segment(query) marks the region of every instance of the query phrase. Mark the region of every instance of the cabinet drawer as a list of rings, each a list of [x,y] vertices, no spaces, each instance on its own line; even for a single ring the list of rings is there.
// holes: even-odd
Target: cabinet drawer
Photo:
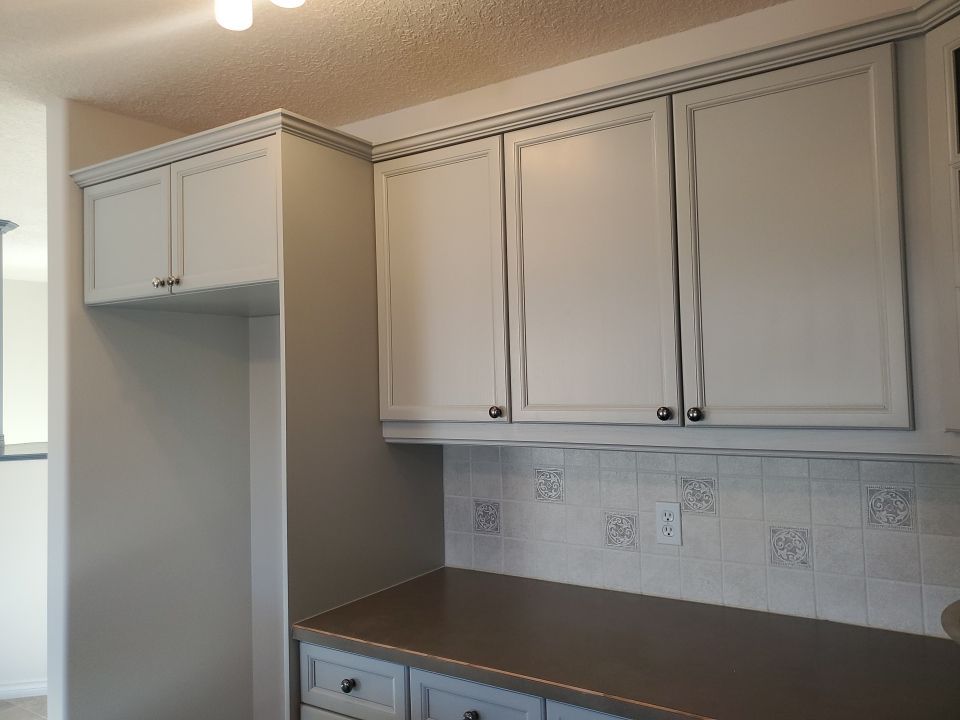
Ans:
[[[301,643],[301,702],[361,720],[384,720],[388,719],[407,720],[407,698],[406,667],[332,649]],[[344,692],[341,686],[344,681],[351,682],[353,686],[349,692]]]
[[[546,708],[547,720],[622,720],[621,718],[591,710],[552,701],[547,701]]]
[[[478,720],[543,720],[544,712],[541,698],[413,669],[411,669],[410,676],[412,720],[462,720],[467,712],[472,711],[478,713]]]
[[[308,705],[302,704],[300,707],[300,720],[351,720],[344,716],[324,710]]]

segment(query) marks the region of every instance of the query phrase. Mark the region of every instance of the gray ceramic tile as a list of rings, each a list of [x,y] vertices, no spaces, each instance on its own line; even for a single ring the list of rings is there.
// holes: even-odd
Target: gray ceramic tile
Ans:
[[[562,581],[566,575],[566,556],[565,547],[560,544],[531,541],[509,538],[503,538],[503,552],[504,572],[513,575],[555,581]]]
[[[601,468],[608,469],[627,470],[634,471],[637,467],[636,453],[631,451],[601,451],[599,454],[599,464]]]
[[[565,466],[574,466],[595,467],[599,467],[599,451],[594,450],[572,449],[563,449],[564,457],[563,462]]]
[[[603,514],[600,509],[589,507],[568,505],[565,510],[566,514],[566,532],[565,541],[569,544],[596,547],[602,546],[604,539]]]
[[[760,457],[740,456],[729,456],[721,455],[717,457],[718,465],[718,471],[721,476],[754,477],[759,477],[762,473],[762,462]]]
[[[503,541],[501,537],[494,535],[475,534],[473,538],[473,569],[483,571],[499,573],[503,571]]]
[[[861,577],[856,577],[818,573],[814,576],[815,580],[817,607],[817,617],[821,619],[858,624],[865,624],[867,620],[866,605],[865,579]]]
[[[607,548],[625,550],[637,550],[639,533],[637,513],[612,512],[608,511],[604,513],[604,544]]]
[[[722,518],[721,523],[722,553],[724,561],[729,562],[764,564],[766,557],[764,531],[765,525],[760,520],[747,520]]]
[[[719,481],[721,501],[720,506],[720,514],[725,517],[761,520],[763,516],[763,481],[759,478],[729,477],[721,476]]]
[[[641,582],[643,594],[677,598],[680,597],[681,590],[680,573],[680,559],[676,557],[644,554],[641,559]]]
[[[568,504],[600,507],[601,503],[599,472],[598,468],[564,467],[565,502]]]
[[[471,568],[473,561],[473,538],[472,534],[448,532],[445,535],[445,564],[450,567]]]
[[[523,500],[528,501],[535,499],[535,476],[532,466],[520,465],[505,465],[501,468],[502,482],[502,498],[508,500]]]
[[[703,516],[681,514],[682,530],[682,538],[681,555],[685,557],[719,560],[721,556],[720,522],[718,518]]]
[[[473,500],[473,532],[496,534],[501,532],[501,502],[483,499],[485,500]],[[520,503],[511,503],[515,505]]]
[[[470,446],[470,459],[471,463],[480,462],[500,462],[500,446]]]
[[[638,514],[640,547],[642,552],[661,555],[674,556],[679,555],[679,547],[672,545],[659,544],[656,542],[658,535],[658,524],[655,512],[642,512]]]
[[[914,486],[865,484],[863,488],[863,495],[865,524],[868,528],[903,531],[916,531],[916,495]]]
[[[680,498],[682,512],[716,516],[718,514],[719,496],[717,479],[709,476],[680,476]]]
[[[533,450],[529,447],[518,447],[507,446],[501,447],[500,454],[500,460],[502,464],[507,465],[529,466],[533,464]]]
[[[471,532],[473,529],[473,504],[470,498],[453,497],[445,498],[444,507],[444,527],[447,532]]]
[[[657,472],[665,472],[672,473],[676,471],[676,458],[674,454],[670,453],[642,452],[638,452],[636,455],[637,466],[640,471]]]
[[[921,485],[917,487],[917,505],[920,531],[924,533],[960,536],[960,483],[954,486]]]
[[[562,505],[542,503],[518,502],[504,502],[502,510],[502,530],[505,537],[558,542],[562,542],[565,535],[566,518],[565,509]]]
[[[715,561],[687,558],[682,558],[681,563],[681,597],[686,600],[717,604],[722,604],[722,566],[720,562]]]
[[[564,500],[564,472],[562,468],[555,468],[537,467],[534,469],[535,481],[535,497],[537,501],[545,502],[562,503]]]
[[[905,462],[877,461],[860,461],[860,475],[863,482],[886,484],[912,484],[914,480],[913,464]]]
[[[773,477],[765,477],[763,483],[764,511],[766,520],[777,522],[811,523],[811,514],[810,482],[808,480]]]
[[[603,564],[603,551],[597,548],[569,547],[567,551],[567,566],[566,581],[574,584],[592,587],[603,587],[604,583]]]
[[[808,617],[815,617],[816,613],[814,578],[813,573],[800,573],[785,569],[774,567],[767,569],[767,585],[768,609],[772,612],[790,615]]]
[[[769,548],[769,553],[768,557],[770,564],[778,567],[799,570],[810,570],[813,566],[812,534],[809,528],[783,525],[773,525],[768,528]]]
[[[815,524],[844,526],[849,527],[860,527],[862,518],[860,485],[852,482],[824,481],[815,480],[811,482],[811,496],[812,518]]]
[[[606,508],[614,508],[628,510],[636,510],[638,506],[638,481],[636,472],[607,470],[600,470],[600,477],[602,506]]]
[[[470,496],[471,492],[470,483],[470,463],[450,461],[445,460],[443,467],[443,483],[445,496]]]
[[[559,448],[542,447],[538,448],[531,448],[531,456],[532,464],[550,466],[560,466],[564,464],[564,453],[563,449]]]
[[[682,473],[697,474],[717,475],[718,471],[717,458],[715,455],[696,454],[678,454],[676,457],[677,470]]]
[[[38,720],[39,716],[24,708],[11,704],[5,708],[0,708],[0,720]]]
[[[638,476],[638,496],[640,511],[654,511],[656,502],[674,502],[678,500],[677,483],[677,476],[670,474],[665,474],[641,472]]]
[[[834,480],[853,481],[859,480],[859,464],[857,460],[834,459],[810,459],[809,464],[810,478]]]
[[[767,610],[767,599],[766,576],[764,566],[730,563],[724,562],[723,567],[723,600],[725,605],[758,610]]]
[[[641,591],[641,556],[637,553],[622,552],[615,550],[602,550],[603,572],[603,583],[606,588],[637,593]]]
[[[46,718],[47,712],[47,697],[44,695],[35,697],[21,698],[12,701],[15,705],[34,713],[42,718]]]
[[[960,587],[960,537],[923,534],[921,538],[923,570],[923,581],[927,584]]]
[[[917,536],[911,533],[905,533],[866,529],[864,533],[864,545],[866,569],[866,576],[873,578],[916,582],[920,582],[920,557]]]
[[[809,475],[809,463],[807,459],[799,458],[777,457],[764,457],[762,460],[762,472],[765,477],[774,477],[807,478]]]
[[[917,484],[932,485],[944,484],[955,486],[960,484],[960,463],[956,464],[932,463],[916,463],[914,466],[915,477]]]
[[[471,474],[471,495],[476,498],[497,499],[502,498],[501,467],[499,462],[471,462],[470,468]]]
[[[470,456],[470,446],[464,445],[445,445],[443,448],[443,461],[445,464],[449,462],[469,462]]]
[[[840,574],[861,576],[865,574],[865,564],[862,531],[858,528],[849,528],[834,526],[814,526],[813,530],[814,538],[814,551],[815,565],[818,571]]]
[[[924,612],[924,624],[926,634],[942,637],[948,637],[943,629],[941,621],[942,612],[949,605],[956,601],[960,601],[960,588],[938,586],[926,584],[922,585]]]
[[[917,584],[875,579],[867,579],[867,599],[868,623],[872,626],[892,630],[917,633],[923,633],[923,615],[921,586]]]

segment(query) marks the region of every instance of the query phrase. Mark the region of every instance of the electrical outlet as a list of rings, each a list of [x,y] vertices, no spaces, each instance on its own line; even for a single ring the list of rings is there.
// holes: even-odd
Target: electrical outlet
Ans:
[[[680,504],[675,502],[656,502],[657,539],[657,544],[682,545],[682,530]]]

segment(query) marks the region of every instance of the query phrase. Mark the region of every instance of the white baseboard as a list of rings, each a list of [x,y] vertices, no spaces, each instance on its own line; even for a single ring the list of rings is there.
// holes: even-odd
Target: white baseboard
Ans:
[[[17,698],[47,695],[47,683],[45,679],[41,681],[4,685],[0,685],[0,700],[7,700]]]

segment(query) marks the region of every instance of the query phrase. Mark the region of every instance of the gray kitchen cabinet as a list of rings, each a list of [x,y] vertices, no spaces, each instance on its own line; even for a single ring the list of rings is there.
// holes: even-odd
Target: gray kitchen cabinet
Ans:
[[[410,674],[411,710],[412,720],[530,720],[542,720],[544,715],[543,700],[537,697],[411,668]]]
[[[892,46],[886,45],[677,94],[674,98],[679,273],[684,398],[691,426],[862,427],[909,428],[911,423]]]
[[[324,647],[302,643],[300,657],[301,703],[361,720],[407,720],[407,670],[404,666]]]
[[[587,709],[548,700],[546,703],[546,720],[622,720],[621,718]]]

